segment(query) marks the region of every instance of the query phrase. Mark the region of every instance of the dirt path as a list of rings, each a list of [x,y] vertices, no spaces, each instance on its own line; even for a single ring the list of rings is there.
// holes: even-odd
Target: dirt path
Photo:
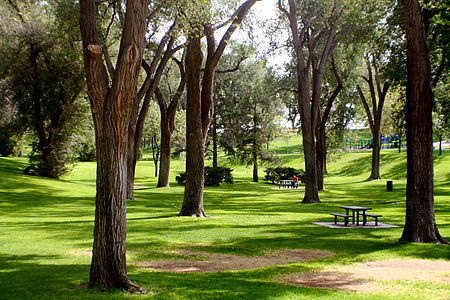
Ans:
[[[398,288],[402,288],[402,282],[426,282],[440,284],[444,286],[448,285],[447,292],[444,291],[440,297],[437,293],[432,299],[449,299],[447,294],[450,290],[450,261],[438,260],[400,259],[396,260],[386,260],[374,261],[346,266],[340,266],[328,269],[315,273],[299,273],[291,274],[277,278],[276,281],[295,285],[322,288],[337,289],[360,292],[379,293],[391,292]],[[385,287],[390,285],[390,289]]]
[[[372,293],[385,293],[402,287],[403,282],[427,282],[442,285],[443,289],[432,296],[436,299],[446,299],[446,291],[450,291],[450,261],[439,260],[399,259],[397,260],[382,260],[344,266],[336,266],[314,273],[295,273],[275,278],[275,281],[287,284],[320,288],[337,289],[349,291]],[[182,259],[175,259],[142,261],[135,264],[139,267],[168,272],[211,272],[232,270],[253,269],[270,266],[313,260],[333,255],[332,252],[304,250],[294,250],[280,250],[271,252],[264,256],[242,256],[194,251],[179,250],[164,253],[186,257]],[[430,293],[436,293],[431,286]]]
[[[332,252],[304,250],[280,250],[271,252],[265,256],[242,256],[223,254],[179,250],[168,253],[186,256],[186,259],[177,259],[144,261],[137,263],[138,267],[149,268],[162,271],[175,272],[209,272],[231,270],[254,269],[268,266],[281,265],[291,263],[318,259],[333,255]]]

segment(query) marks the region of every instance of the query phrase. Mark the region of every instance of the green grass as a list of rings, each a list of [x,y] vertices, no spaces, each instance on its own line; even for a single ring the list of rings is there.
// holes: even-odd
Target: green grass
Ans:
[[[0,299],[271,299],[433,299],[450,294],[449,285],[408,281],[386,284],[387,294],[372,294],[313,288],[296,287],[275,282],[274,277],[297,272],[311,272],[334,266],[373,260],[399,258],[450,259],[450,247],[446,245],[431,245],[399,243],[405,212],[405,153],[398,153],[394,150],[383,150],[381,169],[383,180],[365,181],[370,173],[370,151],[345,153],[329,164],[329,175],[325,177],[326,190],[320,193],[322,204],[301,205],[302,190],[280,190],[264,183],[250,183],[252,170],[233,165],[236,184],[205,188],[205,212],[214,217],[204,219],[177,217],[183,196],[183,188],[175,184],[174,178],[184,167],[184,161],[173,161],[172,166],[172,188],[155,189],[154,164],[147,159],[138,163],[136,186],[136,200],[128,201],[128,271],[131,279],[152,292],[146,296],[130,295],[122,291],[103,292],[75,287],[88,281],[93,227],[95,184],[95,163],[79,163],[71,174],[59,181],[22,175],[26,160],[18,158],[0,158],[0,223],[2,231],[0,235]],[[184,249],[243,255],[260,255],[275,249],[309,249],[335,252],[334,256],[314,261],[248,270],[189,274],[158,272],[136,267],[134,263],[145,260],[172,257],[167,250]],[[345,204],[369,206],[382,215],[381,222],[401,226],[388,229],[332,229],[318,226],[311,223],[331,220],[330,212]],[[435,157],[435,201],[436,217],[440,233],[450,240],[450,152]],[[294,167],[301,167],[301,155],[290,154],[285,158]],[[386,180],[394,180],[394,192],[386,192]]]

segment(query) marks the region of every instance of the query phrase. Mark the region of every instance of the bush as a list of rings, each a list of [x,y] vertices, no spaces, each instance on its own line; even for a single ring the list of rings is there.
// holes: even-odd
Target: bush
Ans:
[[[176,175],[175,181],[176,179],[177,184],[181,185],[185,185],[186,178],[186,174],[187,173],[184,172],[180,173],[177,177]]]
[[[232,184],[234,183],[232,173],[232,169],[225,167],[219,167],[215,168],[208,166],[206,167],[205,168],[205,186],[218,186],[223,182],[227,183]],[[175,178],[178,184],[183,185],[185,184],[186,180],[186,176],[185,172],[182,172]]]
[[[274,168],[268,168],[265,170],[266,174],[265,176],[265,180],[270,182],[273,183],[277,182],[280,180],[287,180],[292,179],[296,174],[300,181],[300,182],[304,183],[305,181],[305,172],[302,170],[295,169],[290,167],[276,167]]]

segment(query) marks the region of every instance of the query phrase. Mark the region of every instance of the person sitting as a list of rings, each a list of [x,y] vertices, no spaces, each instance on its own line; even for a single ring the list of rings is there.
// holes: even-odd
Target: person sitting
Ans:
[[[297,175],[294,175],[293,179],[292,177],[292,188],[298,188],[298,184],[299,178],[298,179]]]

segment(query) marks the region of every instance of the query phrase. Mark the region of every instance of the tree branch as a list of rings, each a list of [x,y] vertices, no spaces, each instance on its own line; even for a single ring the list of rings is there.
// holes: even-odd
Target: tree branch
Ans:
[[[369,125],[372,132],[373,132],[374,128],[374,124],[371,112],[369,106],[362,90],[359,85],[357,85],[357,89],[362,103],[366,112],[366,114],[368,118]]]
[[[15,11],[17,15],[23,24],[24,22],[25,24],[25,21],[19,8],[17,3],[11,0],[7,0],[7,1],[10,5]]]
[[[239,70],[240,66],[240,65],[244,60],[248,58],[244,56],[240,58],[236,66],[233,68],[225,70],[218,70],[215,72],[221,74],[225,73],[229,73],[234,72],[238,70]]]

